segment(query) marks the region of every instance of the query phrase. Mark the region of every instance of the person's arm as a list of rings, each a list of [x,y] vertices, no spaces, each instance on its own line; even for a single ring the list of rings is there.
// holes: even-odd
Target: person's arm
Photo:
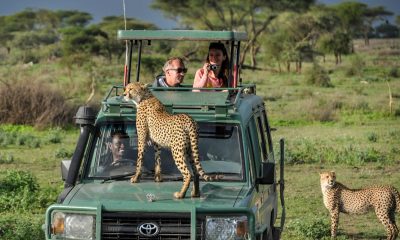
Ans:
[[[193,88],[202,88],[206,86],[207,82],[208,74],[209,72],[208,67],[209,63],[205,63],[202,69],[197,70],[197,71],[195,75],[194,83],[193,84]]]

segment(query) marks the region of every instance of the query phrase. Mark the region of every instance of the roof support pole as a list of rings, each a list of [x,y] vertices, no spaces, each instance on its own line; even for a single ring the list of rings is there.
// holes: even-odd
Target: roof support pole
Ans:
[[[138,40],[138,57],[136,69],[136,81],[139,82],[140,69],[141,61],[142,43],[142,40]]]
[[[128,47],[128,53],[129,51],[128,58],[128,67],[127,78],[127,82],[123,84],[127,84],[126,85],[130,83],[131,70],[132,60],[132,52],[133,44],[133,40],[129,40]]]
[[[234,66],[233,57],[235,45],[234,42],[236,41],[231,41],[230,52],[230,56],[231,60],[229,64],[230,64],[230,70],[228,74],[228,87],[234,87],[232,86],[233,80],[233,76],[232,72],[234,71]]]
[[[241,83],[242,85],[241,78],[239,78],[239,72],[241,68],[240,63],[240,41],[237,42],[236,53],[236,57],[235,55],[236,59],[234,69],[235,70],[234,73],[235,74],[234,79],[236,80],[235,82],[236,86],[233,87],[237,87],[237,85],[238,79],[241,86]]]

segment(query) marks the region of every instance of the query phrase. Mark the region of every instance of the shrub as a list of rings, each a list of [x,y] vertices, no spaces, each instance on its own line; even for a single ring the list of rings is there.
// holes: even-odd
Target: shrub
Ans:
[[[378,135],[376,134],[377,133],[371,132],[367,134],[367,137],[370,142],[377,142],[378,138]]]
[[[388,74],[389,77],[398,78],[400,77],[400,72],[398,67],[393,67],[389,69]]]
[[[349,64],[345,69],[345,75],[349,77],[354,76],[361,76],[365,67],[366,64],[363,58],[360,56],[356,54],[349,57]]]
[[[315,62],[314,63],[311,69],[307,70],[305,73],[305,78],[307,83],[313,85],[321,87],[333,87],[329,75],[325,69],[321,66]]]
[[[0,123],[21,124],[31,125],[40,127],[51,126],[63,126],[71,123],[72,117],[75,111],[72,106],[67,103],[62,91],[50,88],[49,85],[36,81],[32,80],[30,81],[22,81],[11,84],[7,84],[0,85],[0,107],[3,111],[0,115]]]
[[[9,164],[14,162],[14,156],[11,154],[5,154],[0,152],[0,164]]]
[[[71,158],[73,154],[73,151],[65,149],[66,148],[60,148],[56,151],[55,156],[55,157],[60,158]]]
[[[326,219],[318,218],[316,217],[309,220],[301,219],[302,220],[297,219],[293,221],[288,224],[288,229],[292,232],[298,236],[302,236],[303,238],[310,239],[321,239],[325,237],[329,237],[330,235],[330,224]]]
[[[40,189],[39,185],[36,178],[29,172],[23,171],[9,170],[1,180],[0,178],[0,213],[9,212],[18,212],[36,211],[42,209],[46,207],[57,198],[58,190],[53,188]]]
[[[31,240],[44,239],[45,237],[44,232],[41,227],[44,222],[44,214],[37,215],[25,214],[27,213],[21,214],[16,214],[12,213],[10,214],[4,214],[0,215],[0,239],[15,240],[20,240],[33,239]]]
[[[61,131],[62,132],[61,128],[53,128],[55,129],[51,129],[48,133],[48,134],[47,138],[49,143],[58,144],[56,143],[61,143],[62,141],[62,135]]]
[[[39,187],[35,177],[29,172],[24,171],[8,170],[10,171],[6,171],[6,175],[0,181],[0,191],[5,192],[12,192],[19,191],[25,188],[26,188],[30,191],[35,192]]]
[[[15,143],[15,139],[17,138],[17,134],[14,132],[10,132],[4,131],[0,129],[0,146],[5,146],[10,145]]]
[[[33,148],[37,148],[40,147],[40,139],[37,138],[29,134],[19,134],[16,140],[16,145],[21,146],[28,146]]]
[[[39,188],[37,181],[30,172],[11,170],[7,171],[5,176],[0,182],[0,212],[9,211],[16,211],[20,210],[25,211],[32,208],[34,204],[36,192]]]

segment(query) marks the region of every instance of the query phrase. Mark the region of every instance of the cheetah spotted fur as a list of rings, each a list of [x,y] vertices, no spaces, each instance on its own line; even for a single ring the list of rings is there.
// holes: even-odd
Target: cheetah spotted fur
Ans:
[[[161,147],[170,148],[176,165],[183,176],[183,185],[180,192],[174,192],[174,197],[179,199],[184,198],[192,177],[189,169],[184,158],[188,155],[189,146],[192,156],[192,168],[195,180],[191,193],[192,197],[199,197],[198,174],[206,181],[214,180],[217,178],[206,175],[200,164],[198,146],[198,130],[196,122],[188,115],[182,114],[172,115],[168,113],[163,105],[150,91],[144,83],[129,83],[125,88],[124,95],[125,100],[134,102],[137,108],[136,125],[138,137],[138,155],[135,175],[131,177],[131,182],[135,183],[139,182],[141,173],[146,142],[150,139],[153,142],[155,150],[155,181],[158,182],[162,181],[161,176],[161,162],[160,155]]]
[[[369,209],[374,209],[379,220],[385,227],[387,235],[387,240],[395,240],[399,231],[395,222],[395,211],[400,212],[400,196],[398,191],[392,186],[372,186],[362,189],[350,189],[338,182],[336,182],[336,175],[334,171],[328,172],[320,173],[320,180],[323,197],[324,206],[329,210],[331,217],[331,237],[336,238],[340,212],[348,214],[361,214],[366,213]]]

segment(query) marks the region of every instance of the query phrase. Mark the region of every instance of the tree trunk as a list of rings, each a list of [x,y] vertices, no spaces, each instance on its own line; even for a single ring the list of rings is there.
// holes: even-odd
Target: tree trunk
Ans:
[[[335,62],[337,66],[339,64],[338,53],[337,52],[334,53],[335,58]]]

